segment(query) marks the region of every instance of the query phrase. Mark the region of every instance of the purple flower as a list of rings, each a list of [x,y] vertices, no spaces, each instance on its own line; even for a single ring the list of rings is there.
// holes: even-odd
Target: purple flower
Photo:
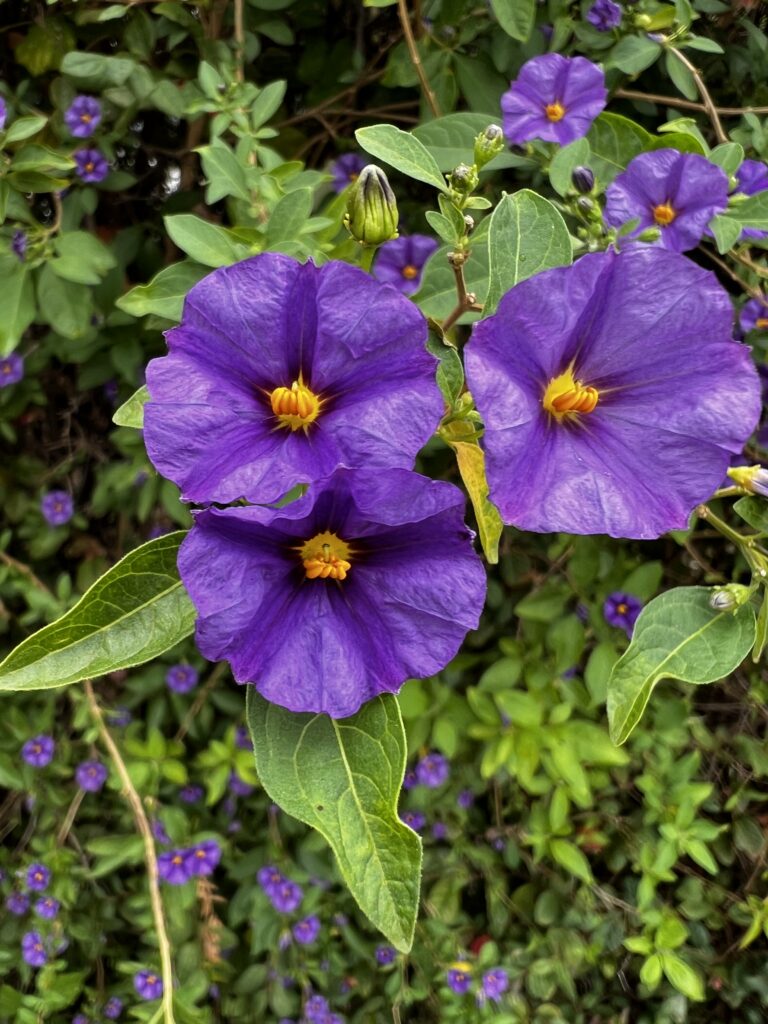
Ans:
[[[460,792],[457,798],[457,803],[460,808],[467,810],[472,807],[474,800],[474,795],[470,790],[466,789]]]
[[[586,15],[586,20],[600,32],[607,32],[619,26],[622,19],[622,9],[620,5],[612,0],[595,0],[595,2],[590,8]]]
[[[406,811],[400,814],[401,820],[413,830],[416,832],[421,832],[426,823],[426,817],[422,812],[410,810],[412,811]]]
[[[24,934],[22,938],[22,955],[25,962],[32,967],[41,967],[47,963],[48,957],[44,946],[42,937],[38,931],[32,931]]]
[[[37,915],[45,919],[54,919],[58,914],[60,907],[60,902],[52,897],[42,897],[35,902],[34,911]]]
[[[555,53],[549,53],[531,59],[524,64],[517,78],[501,99],[504,134],[510,144],[519,144],[535,139],[566,144],[585,135],[593,122],[605,107],[607,94],[603,70],[583,57],[567,58]]]
[[[470,964],[464,962],[458,962],[453,964],[447,973],[447,983],[454,993],[461,995],[465,994],[469,990],[472,981]]]
[[[27,870],[26,880],[27,886],[31,891],[44,891],[49,885],[51,878],[51,872],[45,865],[38,863],[33,863]]]
[[[163,823],[158,819],[152,819],[151,826],[153,836],[157,842],[164,844],[170,843],[170,838]]]
[[[340,193],[351,184],[355,182],[360,173],[366,165],[366,160],[360,155],[356,153],[349,153],[341,156],[331,164],[330,171],[333,177],[333,188],[335,192]]]
[[[768,190],[768,166],[761,161],[747,159],[743,161],[737,172],[737,187],[735,191],[749,196]],[[741,237],[761,239],[768,237],[768,231],[749,227],[743,227],[741,233]]]
[[[3,131],[5,127],[7,116],[7,107],[5,99],[2,97],[0,97],[0,131]]]
[[[235,743],[238,748],[246,750],[252,750],[253,746],[247,726],[240,725],[236,727],[235,738]]]
[[[642,609],[643,605],[641,601],[633,595],[622,592],[616,592],[609,595],[604,602],[603,610],[604,618],[608,624],[623,629],[631,637],[635,623]]]
[[[372,272],[374,277],[383,283],[392,285],[405,295],[409,295],[417,291],[421,281],[422,270],[427,260],[438,247],[437,241],[429,236],[417,234],[401,237],[388,241],[379,247]]]
[[[22,263],[25,259],[28,242],[28,238],[25,231],[18,229],[13,232],[11,244],[11,250]]]
[[[328,1002],[323,996],[317,994],[310,997],[307,1001],[304,1008],[304,1015],[311,1024],[325,1024],[330,1013],[330,1008]]]
[[[266,865],[257,871],[257,880],[259,885],[268,895],[275,889],[281,885],[286,881],[285,877],[279,869],[273,865]]]
[[[6,357],[0,359],[0,389],[17,383],[23,379],[24,375],[24,361],[22,357],[16,353],[12,353]]]
[[[646,539],[686,526],[691,509],[711,496],[722,480],[732,454],[741,451],[760,414],[760,385],[747,348],[731,339],[732,309],[729,297],[714,276],[675,252],[646,248],[585,255],[572,266],[546,271],[519,284],[503,297],[495,314],[477,324],[467,352],[467,381],[486,426],[484,436],[491,496],[506,523],[537,532],[607,533],[615,537]]]
[[[485,595],[486,577],[463,521],[465,499],[455,486],[402,470],[341,470],[280,510],[263,507],[211,509],[201,513],[181,548],[178,561],[181,577],[198,611],[197,646],[211,660],[228,659],[238,682],[253,682],[263,697],[290,710],[323,712],[339,719],[353,714],[361,704],[380,693],[397,691],[407,678],[432,676],[453,658],[468,630],[477,626]],[[312,665],[297,682],[296,665]]]
[[[91,96],[77,96],[64,114],[64,119],[71,135],[77,138],[86,138],[93,134],[101,120],[101,106],[98,100]]]
[[[159,998],[163,992],[163,983],[161,978],[155,973],[150,971],[142,970],[135,975],[133,981],[136,992],[142,999],[149,1000],[153,1000]]]
[[[495,1002],[499,1002],[502,995],[509,989],[509,980],[507,972],[502,968],[498,967],[484,973],[482,980],[482,986],[484,995]]]
[[[73,156],[76,166],[76,171],[81,180],[87,183],[99,183],[109,174],[109,163],[101,151],[95,148],[84,148],[76,151]]]
[[[228,782],[229,791],[238,796],[245,797],[250,795],[254,791],[255,787],[244,780],[235,772],[231,772]]]
[[[640,221],[628,237],[633,238],[650,227],[659,228],[660,236],[654,245],[681,253],[695,247],[703,237],[711,219],[726,209],[728,202],[728,178],[723,170],[698,154],[680,152],[674,149],[660,149],[637,155],[606,189],[605,222],[617,228],[633,220]]]
[[[118,1018],[122,1012],[123,1006],[122,1000],[114,996],[108,1000],[103,1009],[103,1013],[106,1018],[110,1020],[114,1020]]]
[[[303,945],[309,945],[315,942],[319,934],[321,926],[319,918],[315,915],[311,915],[297,922],[292,929],[293,935],[296,941]]]
[[[433,838],[437,841],[441,841],[447,838],[448,833],[448,829],[445,823],[439,821],[434,823],[431,830]]]
[[[169,668],[166,674],[165,679],[167,686],[173,691],[181,694],[186,693],[195,687],[198,681],[199,675],[196,669],[190,665],[184,664],[178,664]]]
[[[406,791],[413,789],[418,783],[417,773],[415,769],[410,769],[405,772],[402,788]]]
[[[441,753],[431,752],[421,759],[416,767],[416,774],[419,783],[429,788],[438,788],[446,782],[449,776],[449,762]]]
[[[149,363],[147,379],[151,400],[145,407],[145,437],[149,455],[158,470],[182,488],[184,501],[227,502],[243,497],[258,503],[274,501],[298,483],[309,483],[328,477],[339,466],[379,469],[395,466],[410,468],[417,452],[431,436],[443,412],[443,402],[434,380],[435,360],[425,349],[426,321],[411,302],[358,269],[334,260],[319,267],[280,254],[267,253],[215,271],[193,287],[187,296],[181,325],[167,333],[170,354]]]
[[[188,868],[191,875],[207,876],[211,874],[220,861],[222,853],[220,845],[214,840],[204,840],[187,851]]]
[[[183,885],[192,877],[192,873],[188,855],[190,851],[182,849],[177,849],[161,853],[157,858],[159,878],[172,885]]]
[[[17,916],[21,916],[25,914],[29,908],[30,901],[27,894],[19,891],[12,891],[6,899],[6,907],[9,912]]]
[[[395,960],[396,952],[394,948],[388,945],[381,945],[376,948],[375,955],[377,963],[383,966],[391,964]]]
[[[282,913],[290,913],[296,910],[299,906],[303,898],[303,891],[299,885],[288,879],[283,879],[279,884],[272,886],[267,890],[267,894],[275,909]]]
[[[183,803],[192,804],[199,802],[202,798],[204,794],[204,788],[196,784],[184,786],[179,792],[179,798]]]
[[[41,502],[41,509],[44,519],[52,526],[58,526],[66,524],[72,517],[74,510],[72,497],[64,490],[55,490],[44,495]]]
[[[72,1018],[71,1024],[90,1024],[89,1018],[85,1014],[79,1013]]]
[[[108,776],[108,769],[103,763],[97,760],[89,760],[81,763],[77,766],[75,773],[75,779],[82,790],[89,792],[96,792],[100,791],[105,783]]]
[[[753,330],[768,331],[768,297],[765,302],[759,299],[751,299],[745,303],[740,312],[739,317],[739,323],[742,331],[746,333]]]

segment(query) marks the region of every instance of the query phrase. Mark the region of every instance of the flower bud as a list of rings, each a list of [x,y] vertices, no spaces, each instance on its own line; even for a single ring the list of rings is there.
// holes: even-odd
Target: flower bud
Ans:
[[[750,591],[748,587],[738,584],[729,584],[725,586],[715,588],[712,593],[709,600],[710,607],[715,611],[719,612],[734,611],[746,603],[749,599],[750,595]]]
[[[571,179],[573,186],[579,194],[586,195],[591,192],[594,187],[595,181],[593,171],[588,167],[579,165],[573,169]]]
[[[474,218],[470,215],[465,215],[464,218],[465,231],[468,237],[475,228],[475,222]]]
[[[377,246],[398,236],[398,211],[395,196],[384,172],[375,165],[367,165],[360,173],[349,193],[344,221],[344,225],[356,241],[365,246]]]
[[[465,196],[470,194],[477,186],[479,180],[475,168],[465,164],[459,164],[451,173],[449,177],[449,184],[454,191]]]
[[[661,232],[658,227],[649,227],[641,232],[636,236],[639,241],[649,243],[655,242],[660,238]]]
[[[736,485],[752,493],[768,498],[768,470],[758,465],[753,466],[741,466],[729,468],[726,472]]]
[[[501,152],[504,147],[504,139],[502,130],[498,125],[492,124],[477,136],[474,142],[474,161],[477,167],[481,168]]]

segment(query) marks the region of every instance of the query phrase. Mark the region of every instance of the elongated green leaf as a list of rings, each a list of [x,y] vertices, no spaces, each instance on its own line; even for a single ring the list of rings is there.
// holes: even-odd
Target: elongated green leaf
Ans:
[[[248,247],[235,240],[229,230],[204,220],[192,214],[178,214],[164,217],[164,222],[169,235],[176,245],[196,261],[213,268],[229,265],[247,257],[250,253]]]
[[[607,707],[611,739],[618,744],[623,744],[638,723],[654,688],[662,680],[668,678],[696,684],[710,683],[719,680],[735,669],[748,654],[755,640],[755,611],[749,603],[734,612],[715,612],[708,603],[713,589],[704,587],[682,587],[667,591],[649,603],[638,618],[630,646],[614,667],[608,685]]]
[[[17,346],[24,332],[34,318],[36,311],[32,281],[32,276],[24,265],[11,255],[0,258],[0,274],[2,278],[2,288],[0,288],[0,357],[5,356]]]
[[[485,557],[489,564],[497,564],[499,542],[504,527],[497,508],[489,499],[489,488],[486,474],[484,452],[476,438],[472,437],[473,428],[467,421],[455,420],[440,430],[440,435],[455,453],[459,471],[472,503],[478,528],[478,532]]]
[[[603,187],[612,181],[627,165],[634,156],[651,147],[653,137],[639,125],[627,118],[615,114],[603,113],[595,121],[586,137],[590,145],[592,169]]]
[[[209,271],[205,268],[190,261],[184,261],[165,268],[156,275],[148,284],[136,286],[119,298],[116,303],[119,308],[133,316],[139,317],[149,314],[154,314],[177,322],[181,319],[184,299],[189,290]]]
[[[156,657],[191,633],[194,627],[195,611],[181,583],[176,566],[177,550],[186,533],[179,531],[148,542],[124,557],[93,585],[75,606],[60,619],[32,635],[15,649],[0,666],[0,691],[36,690],[59,687],[143,663]]]
[[[354,135],[362,148],[376,158],[382,160],[411,178],[427,183],[443,191],[447,191],[447,184],[436,161],[425,146],[413,135],[394,126],[384,124],[358,129]]]
[[[521,42],[527,42],[530,37],[535,20],[536,6],[536,0],[491,0],[491,7],[500,25],[509,36]]]
[[[501,297],[516,284],[543,270],[570,264],[572,260],[572,248],[569,234],[562,216],[551,203],[530,190],[524,189],[512,195],[504,195],[492,215],[489,231],[489,287],[483,310],[484,317],[494,313]]]
[[[144,413],[144,406],[149,399],[149,393],[146,385],[142,385],[133,395],[116,410],[112,418],[114,423],[118,426],[130,427],[139,429],[143,429]]]
[[[447,114],[413,128],[413,135],[427,147],[442,172],[449,172],[460,163],[472,164],[474,142],[475,138],[490,125],[500,123],[500,113],[494,117],[487,114],[464,112]],[[513,166],[524,168],[535,168],[534,161],[506,150],[502,152],[485,166],[484,170],[488,171]]]
[[[743,225],[768,231],[768,190],[752,195],[742,202],[733,205],[729,210],[729,216],[735,218]]]
[[[367,917],[401,952],[411,948],[418,909],[422,852],[419,837],[399,820],[397,802],[405,770],[406,743],[399,707],[394,696],[384,694],[368,702],[351,718],[336,720],[321,714],[295,714],[262,699],[253,686],[247,689],[247,715],[259,778],[270,797],[290,814],[318,830],[330,843],[347,886]]]

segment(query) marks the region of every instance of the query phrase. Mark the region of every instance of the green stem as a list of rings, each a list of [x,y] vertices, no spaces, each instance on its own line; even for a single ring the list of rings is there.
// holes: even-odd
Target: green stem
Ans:
[[[367,246],[362,247],[359,262],[359,266],[368,273],[371,273],[374,258],[377,250],[377,246]]]
[[[753,570],[758,571],[762,568],[753,550],[753,541],[752,537],[746,537],[731,527],[705,505],[700,505],[697,509],[697,514],[704,520],[709,523],[722,535],[738,547]]]

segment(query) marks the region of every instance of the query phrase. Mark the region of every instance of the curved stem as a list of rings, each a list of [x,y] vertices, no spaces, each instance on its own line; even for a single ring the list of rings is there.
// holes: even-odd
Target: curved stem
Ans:
[[[714,129],[718,142],[723,143],[727,142],[728,138],[722,127],[717,110],[702,78],[698,71],[683,53],[674,47],[669,47],[669,51],[683,64],[692,76],[703,102],[704,108],[709,117]]]
[[[613,95],[618,98],[623,98],[645,102],[650,102],[683,109],[693,110],[701,112],[708,112],[705,104],[660,94],[645,93],[641,91],[621,88],[616,90]],[[757,115],[768,113],[768,107],[725,107],[713,106],[718,115],[727,116],[742,116],[748,113],[752,113]]]
[[[418,75],[424,94],[433,116],[438,119],[441,115],[441,111],[436,97],[431,87],[422,63],[412,29],[407,7],[406,0],[398,0],[398,14],[411,61]]]

